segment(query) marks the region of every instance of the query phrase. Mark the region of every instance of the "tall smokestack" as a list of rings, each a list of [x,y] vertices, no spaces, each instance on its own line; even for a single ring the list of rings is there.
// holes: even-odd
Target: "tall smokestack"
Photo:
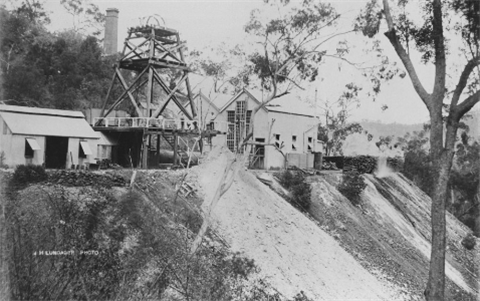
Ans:
[[[117,53],[118,35],[118,18],[119,10],[115,8],[108,8],[106,11],[106,16],[105,35],[104,44],[105,54],[110,55]]]

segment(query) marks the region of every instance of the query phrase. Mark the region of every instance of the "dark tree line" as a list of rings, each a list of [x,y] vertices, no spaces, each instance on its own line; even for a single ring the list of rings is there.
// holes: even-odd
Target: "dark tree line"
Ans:
[[[0,7],[0,75],[2,82],[0,93],[0,98],[8,104],[66,109],[81,109],[89,107],[98,107],[105,97],[112,72],[112,67],[115,57],[103,57],[99,39],[94,36],[86,36],[73,29],[66,30],[58,33],[49,32],[45,26],[50,22],[40,3],[33,1],[26,1],[16,8]]]

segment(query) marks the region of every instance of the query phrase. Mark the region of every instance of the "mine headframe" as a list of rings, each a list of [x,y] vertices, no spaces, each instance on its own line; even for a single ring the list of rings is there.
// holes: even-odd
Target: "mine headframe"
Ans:
[[[128,37],[125,40],[122,55],[115,67],[114,74],[102,110],[102,117],[108,116],[119,104],[128,99],[134,107],[138,117],[157,118],[163,113],[172,100],[187,119],[192,120],[197,116],[188,77],[189,69],[184,59],[183,49],[186,43],[180,41],[179,31],[161,26],[146,25],[128,29]],[[128,70],[135,73],[133,80],[129,85],[122,74],[121,70]],[[112,91],[116,83],[122,86],[123,90],[115,100],[110,99],[112,95]],[[136,99],[135,93],[144,89],[146,98],[143,102],[146,110],[140,108],[141,99]],[[159,87],[162,92],[161,99],[154,99],[154,87]],[[166,79],[166,74],[180,74],[176,79]],[[186,106],[186,102],[190,102],[190,106]]]

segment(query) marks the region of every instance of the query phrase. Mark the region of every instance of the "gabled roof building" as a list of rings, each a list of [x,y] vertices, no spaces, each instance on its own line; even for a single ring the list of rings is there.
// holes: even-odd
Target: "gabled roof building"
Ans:
[[[97,147],[100,135],[94,131],[85,119],[83,113],[75,111],[35,108],[0,104],[0,152],[4,153],[5,163],[11,167],[22,164],[28,164],[43,165],[47,168],[71,168],[86,167],[91,163],[95,162]]]
[[[290,96],[283,96],[258,111],[255,116],[253,139],[250,158],[250,167],[261,169],[284,168],[285,164],[292,165],[302,168],[313,168],[314,160],[314,153],[320,153],[322,149],[321,142],[317,140],[317,130],[319,121],[313,113],[314,111],[293,98],[286,99]],[[249,125],[253,109],[260,104],[261,100],[248,90],[244,89],[232,97],[223,94],[210,96],[213,100],[201,93],[195,95],[194,100],[199,120],[199,126],[203,129],[216,130],[226,134],[213,136],[208,142],[212,145],[225,145],[233,152],[237,151],[240,146],[240,151],[245,151],[241,148],[242,140],[249,131]]]

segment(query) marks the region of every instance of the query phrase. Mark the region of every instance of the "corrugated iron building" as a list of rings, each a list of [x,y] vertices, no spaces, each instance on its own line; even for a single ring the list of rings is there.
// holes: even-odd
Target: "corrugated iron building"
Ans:
[[[22,164],[28,164],[43,165],[47,168],[71,168],[86,167],[91,163],[95,163],[97,156],[97,147],[100,137],[91,127],[85,119],[83,113],[75,111],[37,108],[6,105],[0,104],[0,152],[4,153],[5,159],[4,163],[12,167]]]

